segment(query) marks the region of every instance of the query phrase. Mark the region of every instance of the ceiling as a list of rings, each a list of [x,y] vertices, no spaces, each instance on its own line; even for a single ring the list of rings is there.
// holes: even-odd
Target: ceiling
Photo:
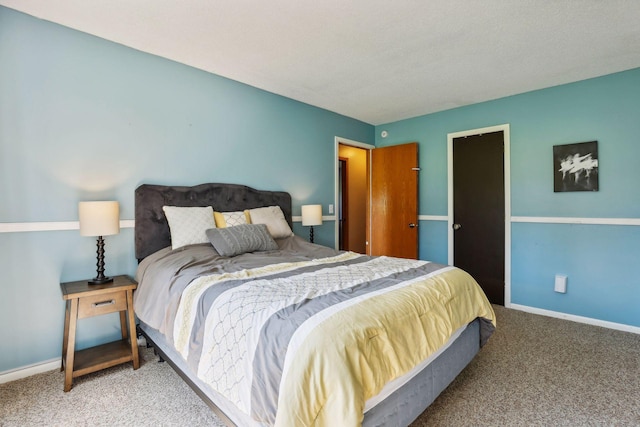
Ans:
[[[640,67],[640,0],[350,0],[0,0],[1,5],[112,41],[376,125],[543,88]]]

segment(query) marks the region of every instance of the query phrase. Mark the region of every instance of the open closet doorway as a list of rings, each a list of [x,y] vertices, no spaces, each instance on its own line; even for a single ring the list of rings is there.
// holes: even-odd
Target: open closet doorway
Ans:
[[[335,244],[336,248],[372,255],[384,255],[418,260],[418,238],[417,234],[418,220],[418,142],[406,143],[378,148],[371,145],[336,137],[335,142],[335,203],[337,207],[335,220]]]
[[[342,138],[336,137],[336,224],[336,247],[341,250],[348,250],[363,254],[367,252],[366,235],[368,200],[367,201],[369,165],[369,152],[374,146]]]

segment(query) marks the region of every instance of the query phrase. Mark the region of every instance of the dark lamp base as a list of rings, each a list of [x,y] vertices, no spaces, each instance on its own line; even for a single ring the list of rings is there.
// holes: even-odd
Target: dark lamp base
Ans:
[[[111,277],[105,277],[99,278],[97,277],[90,280],[88,280],[88,284],[93,285],[103,284],[113,282],[114,279]]]
[[[113,282],[113,278],[105,276],[104,273],[105,269],[104,268],[105,265],[104,260],[104,241],[102,236],[98,236],[97,241],[97,276],[90,280],[88,280],[88,284],[93,285],[103,284]]]

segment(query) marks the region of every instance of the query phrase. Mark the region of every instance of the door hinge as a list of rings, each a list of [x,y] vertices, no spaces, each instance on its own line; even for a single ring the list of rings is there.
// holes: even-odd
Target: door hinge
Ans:
[[[421,168],[419,167],[414,167],[410,170],[417,171],[421,171]]]

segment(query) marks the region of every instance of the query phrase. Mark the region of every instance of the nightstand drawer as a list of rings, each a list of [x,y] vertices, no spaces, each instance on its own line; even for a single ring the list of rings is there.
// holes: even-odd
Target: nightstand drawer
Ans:
[[[127,310],[126,292],[123,291],[104,294],[100,294],[92,296],[83,297],[79,299],[78,310],[78,319],[116,312]]]

